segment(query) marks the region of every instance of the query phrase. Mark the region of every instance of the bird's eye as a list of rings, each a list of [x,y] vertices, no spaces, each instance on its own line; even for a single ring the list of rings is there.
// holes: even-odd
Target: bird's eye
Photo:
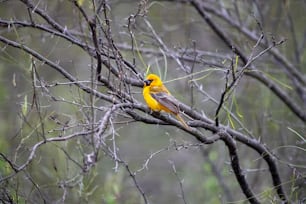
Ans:
[[[151,84],[153,80],[145,80],[144,82],[146,86],[149,86]]]

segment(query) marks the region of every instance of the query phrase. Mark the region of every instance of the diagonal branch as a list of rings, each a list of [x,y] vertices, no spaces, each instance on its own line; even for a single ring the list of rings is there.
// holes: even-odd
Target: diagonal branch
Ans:
[[[253,74],[257,72],[246,72],[245,74],[253,77],[260,81],[264,84],[277,96],[291,109],[293,113],[303,121],[305,122],[306,120],[306,111],[301,107],[285,92],[274,82],[270,80],[262,75],[255,74]],[[206,10],[198,0],[191,0],[192,5],[206,22],[211,28],[228,47],[233,50],[234,53],[238,55],[241,59],[244,65],[247,64],[248,60],[246,56],[244,55],[242,50],[233,43],[229,38],[211,19],[206,13]]]
[[[250,187],[242,170],[239,163],[239,159],[236,145],[234,141],[228,133],[224,132],[220,132],[219,135],[221,136],[221,140],[223,140],[228,149],[230,157],[231,163],[232,168],[243,192],[250,203],[254,204],[258,204],[260,203],[257,199],[255,195],[250,188]]]

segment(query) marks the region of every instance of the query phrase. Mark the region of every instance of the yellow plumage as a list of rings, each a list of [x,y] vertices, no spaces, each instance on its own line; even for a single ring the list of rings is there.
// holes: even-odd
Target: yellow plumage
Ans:
[[[179,121],[187,128],[189,128],[189,127],[185,122],[180,115],[180,112],[177,99],[173,97],[165,86],[164,86],[162,81],[157,75],[153,74],[149,74],[144,82],[143,95],[146,102],[150,109],[154,111],[163,111],[174,114]]]

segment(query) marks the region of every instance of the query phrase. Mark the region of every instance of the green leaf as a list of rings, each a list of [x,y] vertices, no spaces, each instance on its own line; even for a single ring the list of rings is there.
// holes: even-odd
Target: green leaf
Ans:
[[[235,106],[236,110],[236,115],[237,113],[238,117],[243,118],[243,116],[240,111],[237,101],[235,95],[233,98],[233,102]]]
[[[82,6],[84,2],[84,0],[77,0],[77,4],[80,6]]]
[[[306,143],[306,139],[300,134],[296,131],[289,127],[286,128],[288,129],[295,134],[300,138],[302,139],[303,143]]]
[[[238,71],[237,70],[238,65],[239,57],[237,54],[235,60],[234,72]]]
[[[27,96],[26,94],[24,97],[24,101],[22,105],[22,114],[25,115],[26,115],[26,114],[28,110]]]
[[[294,90],[293,89],[290,85],[286,84],[278,79],[269,74],[265,72],[262,72],[272,80],[276,82],[286,88],[290,90]]]

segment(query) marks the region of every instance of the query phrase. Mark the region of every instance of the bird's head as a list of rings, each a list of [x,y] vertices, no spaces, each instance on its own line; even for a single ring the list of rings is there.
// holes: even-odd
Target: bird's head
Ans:
[[[161,86],[162,84],[162,82],[160,78],[158,78],[160,77],[154,74],[149,74],[146,78],[146,80],[144,80],[144,87],[152,85],[153,86]]]

